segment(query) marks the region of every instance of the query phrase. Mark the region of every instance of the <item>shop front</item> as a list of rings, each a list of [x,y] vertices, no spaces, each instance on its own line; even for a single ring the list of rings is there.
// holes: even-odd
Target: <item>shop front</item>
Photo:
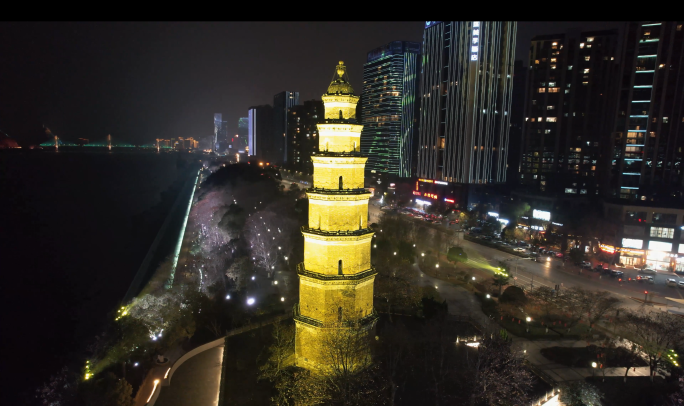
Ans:
[[[671,254],[668,252],[658,251],[654,251],[650,250],[647,252],[646,263],[646,267],[654,269],[657,271],[669,271],[671,263]]]
[[[641,267],[645,262],[644,258],[645,256],[645,251],[641,250],[625,248],[621,248],[620,253],[619,262],[625,266],[630,267]]]

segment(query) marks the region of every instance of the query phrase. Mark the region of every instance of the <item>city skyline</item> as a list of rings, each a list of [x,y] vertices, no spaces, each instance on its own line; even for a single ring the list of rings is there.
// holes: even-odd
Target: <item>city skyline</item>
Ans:
[[[0,129],[23,145],[38,144],[47,140],[42,130],[43,124],[64,139],[103,139],[108,135],[137,145],[152,142],[155,138],[198,137],[213,135],[213,127],[206,118],[219,110],[227,123],[236,123],[250,105],[272,104],[273,95],[283,89],[300,89],[300,100],[320,99],[317,89],[329,82],[325,67],[342,59],[346,60],[352,85],[360,90],[367,51],[381,44],[399,40],[421,42],[424,21],[417,22],[283,23],[3,23],[0,27],[13,40],[0,44],[0,75],[6,79],[0,85],[0,92],[5,96],[0,102]],[[520,22],[516,59],[526,59],[528,45],[522,45],[533,36],[556,32],[571,27],[590,29],[622,27],[623,23],[609,22]],[[316,58],[298,58],[296,63],[282,65],[280,61],[305,49],[315,50]],[[331,47],[326,42],[340,31],[350,32]],[[232,59],[241,54],[241,64]],[[244,55],[254,55],[245,63]],[[246,40],[239,42],[231,40],[238,37]],[[281,41],[273,41],[276,32]],[[229,134],[237,129],[229,125]]]

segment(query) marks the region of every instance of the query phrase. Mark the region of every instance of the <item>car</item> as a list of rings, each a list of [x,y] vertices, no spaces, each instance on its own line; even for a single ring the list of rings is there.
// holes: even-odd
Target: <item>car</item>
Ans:
[[[666,282],[667,286],[674,287],[678,286],[677,285],[677,281],[676,280],[672,278],[668,278]]]
[[[423,219],[423,216],[421,215],[415,215],[414,218],[417,219]]]
[[[610,270],[606,269],[604,270],[611,273],[609,274],[613,277],[621,277],[625,274],[624,273],[623,271],[615,270]]]
[[[655,274],[658,272],[654,269],[650,268],[644,268],[640,270],[640,272],[650,274]]]
[[[555,256],[558,258],[562,258],[563,256],[564,255],[560,252],[556,252],[558,253],[555,253]]]
[[[583,267],[581,268],[591,269],[592,267],[592,266],[591,262],[587,261],[582,261],[581,266]]]
[[[678,283],[678,287],[684,289],[684,281],[679,281]]]
[[[525,249],[521,247],[518,247],[514,248],[514,251],[519,252],[524,252],[525,250]]]

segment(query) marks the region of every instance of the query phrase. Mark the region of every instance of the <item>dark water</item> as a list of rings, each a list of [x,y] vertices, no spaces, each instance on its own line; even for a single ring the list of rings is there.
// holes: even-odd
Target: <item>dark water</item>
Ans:
[[[116,307],[126,291],[174,201],[184,180],[190,175],[193,158],[172,153],[76,152],[62,151],[58,152],[32,151],[4,153],[0,151],[0,293],[2,303],[2,361],[3,379],[2,404],[19,404],[21,398],[75,357],[101,328],[109,313]]]

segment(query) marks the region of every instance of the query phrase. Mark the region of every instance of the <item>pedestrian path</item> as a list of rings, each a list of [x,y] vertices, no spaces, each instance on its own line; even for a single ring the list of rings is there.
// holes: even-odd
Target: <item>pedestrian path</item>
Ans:
[[[562,347],[569,347],[582,348],[587,346],[587,341],[565,340],[536,340],[532,341],[524,338],[514,337],[512,348],[523,352],[527,361],[533,366],[549,377],[556,383],[579,380],[583,380],[588,377],[595,376],[604,376],[609,377],[624,376],[626,368],[620,367],[605,368],[601,369],[589,368],[580,368],[570,367],[555,363],[549,360],[541,354],[541,349],[555,346]],[[644,367],[635,367],[630,369],[628,376],[649,376],[650,371],[648,366]]]

